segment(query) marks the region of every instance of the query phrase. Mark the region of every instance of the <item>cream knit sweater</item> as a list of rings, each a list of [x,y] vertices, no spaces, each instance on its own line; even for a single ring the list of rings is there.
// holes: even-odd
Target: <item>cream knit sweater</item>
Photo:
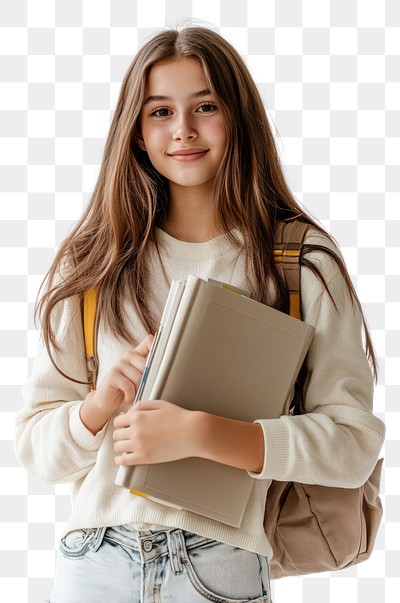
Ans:
[[[301,269],[302,305],[303,319],[317,329],[307,359],[309,373],[306,395],[306,414],[294,417],[284,416],[275,420],[261,420],[265,438],[265,458],[262,472],[253,476],[255,485],[240,529],[234,528],[185,511],[180,511],[148,501],[114,485],[117,468],[114,462],[112,418],[95,437],[82,423],[79,414],[80,405],[87,394],[87,387],[65,379],[55,370],[41,341],[31,378],[24,387],[25,406],[17,413],[16,449],[21,464],[37,478],[54,483],[72,482],[73,512],[64,530],[126,524],[143,529],[159,526],[179,528],[271,557],[271,548],[263,530],[263,523],[266,493],[271,480],[289,480],[343,487],[357,487],[367,479],[375,464],[384,438],[384,425],[372,412],[373,382],[369,365],[363,351],[360,314],[352,306],[336,264],[324,254],[316,252],[310,258],[319,266],[338,307],[338,313],[318,280],[306,267]],[[246,289],[244,254],[233,248],[225,234],[204,243],[181,242],[157,228],[162,266],[153,246],[151,258],[152,277],[150,303],[155,316],[160,317],[173,278],[184,278],[190,273],[203,278],[212,277]],[[54,317],[57,339],[63,351],[54,357],[62,370],[80,380],[86,381],[85,355],[79,302],[75,297],[59,305]],[[100,324],[98,340],[99,373],[98,382],[126,350],[127,344],[118,340]],[[147,334],[130,306],[128,312],[132,332],[138,344]],[[323,235],[310,231],[306,242],[324,244],[336,249]]]

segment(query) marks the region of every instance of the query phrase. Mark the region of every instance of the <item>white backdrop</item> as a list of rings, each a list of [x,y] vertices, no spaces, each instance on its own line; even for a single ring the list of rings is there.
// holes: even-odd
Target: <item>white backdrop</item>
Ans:
[[[44,602],[51,590],[58,536],[70,509],[68,486],[46,484],[27,476],[15,458],[13,442],[15,411],[22,406],[21,387],[31,370],[38,338],[32,322],[32,311],[38,288],[58,245],[82,211],[94,185],[104,144],[123,75],[140,42],[155,30],[187,18],[205,21],[219,30],[243,55],[262,93],[275,132],[288,180],[295,195],[337,238],[364,307],[379,357],[380,375],[375,398],[375,412],[388,423],[382,499],[386,511],[373,554],[369,562],[338,572],[273,582],[274,603],[398,603],[400,588],[400,454],[399,431],[400,365],[398,351],[400,347],[400,175],[397,162],[400,154],[400,4],[395,0],[276,0],[151,0],[69,0],[65,2],[45,0],[0,0],[0,531],[0,592],[7,603]]]

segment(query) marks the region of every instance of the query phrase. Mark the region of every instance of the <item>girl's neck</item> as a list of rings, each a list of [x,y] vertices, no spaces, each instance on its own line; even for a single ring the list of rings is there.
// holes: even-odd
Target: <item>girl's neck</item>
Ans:
[[[205,242],[223,234],[224,234],[224,231],[218,230],[212,225],[202,224],[197,220],[187,222],[179,221],[179,223],[170,222],[169,218],[162,224],[161,228],[168,234],[178,240],[187,242],[198,243]]]
[[[191,191],[170,191],[170,202],[168,215],[161,228],[170,235],[178,240],[197,243],[210,240],[224,233],[225,232],[216,227],[214,219],[214,208],[213,208],[210,194],[205,194],[205,191],[194,191],[193,186]]]

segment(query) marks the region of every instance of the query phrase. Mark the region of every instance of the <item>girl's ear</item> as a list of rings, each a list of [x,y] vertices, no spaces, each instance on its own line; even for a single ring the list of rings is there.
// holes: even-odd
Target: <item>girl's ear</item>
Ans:
[[[134,137],[134,139],[136,143],[142,151],[146,151],[146,148],[143,137],[140,131],[138,131]]]
[[[146,147],[142,136],[139,134],[137,134],[135,138],[135,140],[139,147],[142,151],[146,151]]]

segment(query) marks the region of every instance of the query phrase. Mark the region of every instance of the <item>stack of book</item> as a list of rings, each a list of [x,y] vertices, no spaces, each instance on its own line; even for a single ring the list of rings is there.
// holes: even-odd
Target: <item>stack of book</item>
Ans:
[[[191,410],[200,410],[229,418],[252,422],[257,419],[276,419],[287,412],[298,373],[308,350],[314,333],[314,327],[252,299],[246,291],[212,279],[204,280],[189,274],[187,279],[173,281],[156,336],[149,354],[135,401],[163,399]],[[239,528],[255,481],[246,471],[201,458],[188,458],[172,462],[119,468],[115,483],[128,489],[133,493],[179,509],[184,509]]]

